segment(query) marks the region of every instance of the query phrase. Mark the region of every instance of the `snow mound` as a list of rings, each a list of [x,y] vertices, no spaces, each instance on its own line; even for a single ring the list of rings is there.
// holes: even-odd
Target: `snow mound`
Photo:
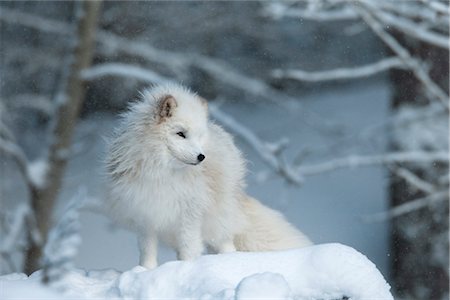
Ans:
[[[194,261],[176,261],[167,263],[153,270],[148,270],[139,266],[123,273],[112,271],[97,271],[93,272],[71,271],[63,279],[66,297],[93,298],[153,299],[158,298],[174,299],[179,298],[212,299],[243,299],[256,298],[307,299],[341,299],[345,297],[352,299],[393,299],[389,286],[374,264],[363,255],[352,248],[338,244],[325,244],[299,249],[273,252],[249,253],[240,252],[217,255],[205,255]],[[0,277],[0,284],[3,288],[1,299],[13,299],[19,297],[21,292],[13,287],[18,286],[31,285],[27,290],[35,287],[40,274],[34,274],[29,277],[11,275]]]

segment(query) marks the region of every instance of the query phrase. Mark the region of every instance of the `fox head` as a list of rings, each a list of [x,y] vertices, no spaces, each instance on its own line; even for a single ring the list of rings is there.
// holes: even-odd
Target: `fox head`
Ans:
[[[204,151],[208,132],[208,116],[206,100],[194,94],[187,89],[177,85],[169,85],[157,87],[144,92],[144,96],[151,97],[154,103],[152,112],[154,116],[153,132],[157,134],[155,137],[163,147],[162,151],[167,151],[168,154],[177,161],[189,165],[197,165],[208,158]]]

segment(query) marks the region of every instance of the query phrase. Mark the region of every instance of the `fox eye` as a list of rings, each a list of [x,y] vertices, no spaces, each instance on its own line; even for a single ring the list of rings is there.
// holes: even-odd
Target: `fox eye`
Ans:
[[[186,138],[185,134],[183,133],[185,132],[179,131],[181,132],[177,132],[176,134],[181,137],[184,138]]]

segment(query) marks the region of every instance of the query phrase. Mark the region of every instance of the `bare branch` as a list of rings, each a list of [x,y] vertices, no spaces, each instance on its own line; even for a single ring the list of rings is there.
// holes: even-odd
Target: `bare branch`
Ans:
[[[300,166],[297,170],[301,176],[305,176],[316,175],[322,173],[344,168],[353,168],[377,165],[399,163],[421,163],[438,162],[449,163],[448,152],[396,152],[387,154],[368,156],[361,156],[355,155],[331,160],[326,162],[308,166]]]
[[[383,221],[406,214],[431,205],[432,204],[440,201],[449,200],[449,193],[446,189],[445,191],[440,191],[425,197],[413,200],[397,206],[385,212],[378,213],[373,215],[362,218],[367,222],[376,222]]]
[[[395,68],[405,69],[405,65],[403,61],[395,56],[390,58],[383,59],[378,62],[363,66],[347,68],[341,68],[324,71],[316,71],[312,72],[295,69],[289,69],[285,70],[277,69],[273,71],[272,75],[276,78],[286,78],[309,82],[314,82],[334,80],[345,80],[370,76]]]

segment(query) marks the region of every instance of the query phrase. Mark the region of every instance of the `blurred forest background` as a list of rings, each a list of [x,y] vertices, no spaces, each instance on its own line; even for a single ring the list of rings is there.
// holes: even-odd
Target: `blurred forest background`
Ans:
[[[364,0],[359,1],[322,0],[318,1],[207,2],[197,1],[100,2],[0,1],[0,186],[1,274],[61,267],[69,261],[84,269],[106,268],[129,269],[138,262],[135,236],[111,225],[96,209],[96,201],[106,196],[102,174],[103,140],[116,125],[118,114],[149,84],[173,81],[182,82],[210,101],[211,117],[233,134],[249,162],[248,191],[268,205],[280,210],[316,243],[339,242],[352,246],[369,257],[388,279],[399,299],[448,299],[449,281],[449,176],[448,171],[449,123],[449,2],[436,0],[398,1]],[[163,262],[175,258],[169,250],[164,249]]]

